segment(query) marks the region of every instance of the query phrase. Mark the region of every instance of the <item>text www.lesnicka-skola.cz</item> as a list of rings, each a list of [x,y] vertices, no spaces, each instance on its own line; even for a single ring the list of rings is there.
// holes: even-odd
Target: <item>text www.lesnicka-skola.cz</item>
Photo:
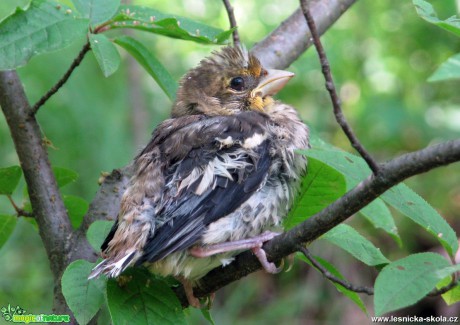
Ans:
[[[383,316],[379,317],[371,317],[371,322],[380,322],[387,323],[396,322],[394,323],[403,322],[412,322],[417,323],[415,322],[426,323],[458,323],[460,318],[458,317],[435,316],[422,317],[416,316]]]

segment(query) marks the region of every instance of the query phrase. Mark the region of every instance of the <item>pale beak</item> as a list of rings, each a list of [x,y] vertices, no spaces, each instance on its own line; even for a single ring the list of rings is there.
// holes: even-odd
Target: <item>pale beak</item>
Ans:
[[[259,96],[263,98],[263,97],[270,96],[275,94],[283,88],[286,84],[294,75],[294,73],[287,71],[281,70],[267,69],[268,74],[261,79],[259,83],[258,87],[251,92],[251,97]]]

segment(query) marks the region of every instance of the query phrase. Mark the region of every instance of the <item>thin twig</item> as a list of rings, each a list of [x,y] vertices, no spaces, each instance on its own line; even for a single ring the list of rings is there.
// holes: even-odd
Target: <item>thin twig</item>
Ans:
[[[336,283],[349,290],[355,292],[360,293],[364,293],[368,295],[373,295],[375,290],[371,287],[361,286],[356,286],[343,280],[336,277],[332,274],[325,268],[313,257],[308,249],[303,246],[299,246],[298,249],[313,265],[316,268],[328,279],[332,282]]]
[[[223,0],[228,16],[231,29],[232,27],[233,29],[233,40],[234,46],[239,46],[240,44],[240,40],[239,33],[238,33],[236,20],[234,14],[234,10],[232,6],[231,5],[229,0]]]
[[[74,60],[69,68],[60,80],[44,95],[34,105],[31,109],[31,115],[35,115],[38,111],[40,107],[62,87],[67,81],[76,67],[78,67],[84,58],[86,54],[90,49],[90,45],[89,40],[83,47],[76,58]]]
[[[7,195],[7,197],[10,202],[15,210],[18,217],[22,216],[25,217],[33,217],[32,213],[29,212],[24,210],[23,208],[18,207],[16,203],[14,201],[10,195]]]
[[[428,296],[433,297],[441,295],[449,291],[455,287],[460,284],[460,282],[454,278],[452,282],[449,284],[441,288],[437,289],[434,290],[427,295]]]
[[[312,38],[320,60],[322,71],[326,81],[326,87],[330,95],[336,120],[341,127],[348,138],[351,144],[358,152],[361,155],[375,175],[379,172],[379,165],[366,150],[354,133],[351,127],[348,123],[342,111],[340,100],[335,87],[333,80],[329,63],[325,52],[320,40],[314,20],[310,12],[309,5],[307,0],[300,0],[301,7],[306,20],[311,32]]]

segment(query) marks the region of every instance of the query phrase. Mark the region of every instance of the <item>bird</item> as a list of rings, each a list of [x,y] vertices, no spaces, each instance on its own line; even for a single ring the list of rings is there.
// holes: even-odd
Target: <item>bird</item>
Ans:
[[[103,260],[91,272],[89,279],[105,274],[109,277],[118,277],[127,267],[144,265],[154,274],[173,276],[182,282],[190,305],[199,307],[199,301],[193,294],[193,289],[210,270],[228,265],[239,252],[251,249],[267,272],[276,273],[281,270],[274,264],[268,261],[262,245],[281,233],[283,220],[292,206],[307,168],[307,158],[295,150],[309,148],[309,130],[294,108],[272,98],[295,75],[287,71],[264,68],[260,61],[243,46],[225,46],[202,61],[182,77],[171,112],[171,117],[163,122],[155,129],[149,142],[133,160],[134,174],[122,197],[118,217],[101,247]]]

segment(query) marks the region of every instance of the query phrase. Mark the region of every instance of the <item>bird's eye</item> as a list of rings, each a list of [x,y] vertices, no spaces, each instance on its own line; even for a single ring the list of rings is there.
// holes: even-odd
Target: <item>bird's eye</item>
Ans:
[[[242,91],[244,88],[244,79],[241,77],[234,77],[230,82],[230,87],[235,90],[240,91]]]

